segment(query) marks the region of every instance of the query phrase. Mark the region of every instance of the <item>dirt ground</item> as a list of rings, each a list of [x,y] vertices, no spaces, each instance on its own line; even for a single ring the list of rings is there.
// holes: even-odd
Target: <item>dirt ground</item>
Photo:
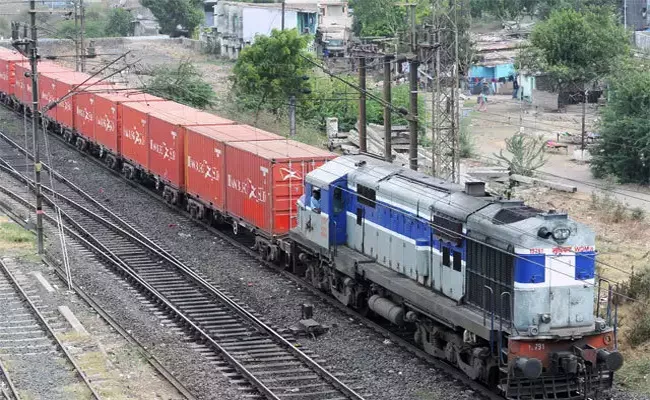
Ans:
[[[572,105],[562,112],[513,100],[510,95],[495,95],[489,97],[487,112],[472,111],[476,104],[475,96],[469,99],[464,104],[470,112],[472,137],[475,141],[477,154],[483,161],[495,163],[494,154],[505,148],[505,139],[519,132],[522,127],[525,134],[540,136],[547,140],[557,141],[558,133],[568,132],[580,138],[582,105]],[[589,193],[603,187],[612,186],[607,181],[593,178],[588,164],[573,159],[574,153],[580,149],[580,143],[571,143],[561,138],[559,143],[568,144],[568,149],[548,150],[547,161],[541,172],[544,178],[578,187],[578,192]],[[620,201],[630,207],[640,207],[650,212],[650,189],[636,185],[616,185],[611,187],[615,191],[614,196]],[[586,118],[587,132],[597,131],[598,115],[598,106],[588,105]]]

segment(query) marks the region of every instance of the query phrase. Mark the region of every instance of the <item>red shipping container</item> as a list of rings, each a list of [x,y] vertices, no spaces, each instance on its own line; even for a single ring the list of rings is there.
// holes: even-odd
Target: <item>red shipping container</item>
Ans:
[[[156,111],[149,114],[148,135],[149,148],[148,167],[150,172],[160,177],[163,181],[168,182],[178,188],[185,188],[184,181],[185,137],[186,127],[197,125],[216,125],[220,124],[227,125],[234,124],[234,121],[229,120],[208,114],[201,120],[190,121],[170,114]]]
[[[55,101],[61,101],[52,111],[56,110],[56,119],[59,124],[69,129],[76,129],[74,122],[75,120],[77,92],[90,91],[108,91],[112,90],[112,84],[103,82],[101,80],[93,78],[88,74],[76,72],[60,73],[46,73],[41,76],[44,78],[54,79],[56,88],[56,96]]]
[[[225,126],[194,126],[186,128],[185,141],[185,189],[188,194],[223,212],[225,204],[225,150],[225,143],[239,141],[286,140],[281,136],[245,125],[227,125]]]
[[[16,64],[21,64],[29,61],[19,53],[8,49],[2,48],[3,49],[0,55],[0,91],[8,95],[15,95],[16,69]]]
[[[32,86],[31,77],[26,77],[25,73],[31,74],[31,67],[29,63],[23,63],[19,64],[16,64],[16,96],[23,104],[29,106],[31,109],[32,101]],[[63,73],[70,72],[70,70],[52,62],[48,61],[42,61],[38,63],[39,82],[39,86],[43,86],[41,74],[46,73],[59,72]]]
[[[152,104],[135,102],[133,103],[124,103],[119,106],[121,118],[122,129],[118,131],[119,154],[129,162],[146,169],[148,168],[148,148],[147,144],[148,140],[147,136],[148,132],[148,119],[149,113],[156,111]],[[159,107],[163,104],[173,102],[162,102],[155,107]]]
[[[270,235],[279,235],[287,233],[296,223],[296,201],[303,195],[304,177],[310,172],[337,156],[333,153],[290,140],[276,140],[272,141],[233,142],[226,144],[226,209],[229,214],[236,217]]]
[[[231,121],[207,113],[204,123],[188,121],[169,110],[182,109],[186,107],[173,102],[163,101],[151,103],[125,103],[121,105],[123,126],[120,145],[120,152],[123,157],[178,188],[184,188],[184,142],[185,126],[202,125],[235,124]]]
[[[117,154],[119,149],[119,139],[118,132],[121,132],[121,104],[132,102],[147,102],[165,101],[164,99],[146,94],[120,90],[122,87],[116,86],[109,91],[102,91],[97,93],[89,92],[83,92],[78,94],[75,99],[75,127],[78,133],[114,153]]]

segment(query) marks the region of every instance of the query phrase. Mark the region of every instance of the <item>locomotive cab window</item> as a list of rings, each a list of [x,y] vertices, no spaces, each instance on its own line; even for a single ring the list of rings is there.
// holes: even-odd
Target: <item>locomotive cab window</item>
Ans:
[[[458,271],[458,272],[462,271],[462,256],[460,252],[454,251],[453,254],[453,270]]]
[[[320,188],[314,187],[312,191],[311,199],[310,204],[311,208],[316,212],[320,211],[321,192]]]
[[[444,246],[442,248],[442,264],[445,266],[449,267],[451,266],[450,259],[450,251],[448,247]]]
[[[376,196],[376,192],[375,190],[362,185],[357,185],[357,198],[359,203],[370,207],[375,208]]]
[[[336,187],[334,190],[333,195],[333,209],[335,213],[338,213],[344,210],[343,190],[340,187]]]

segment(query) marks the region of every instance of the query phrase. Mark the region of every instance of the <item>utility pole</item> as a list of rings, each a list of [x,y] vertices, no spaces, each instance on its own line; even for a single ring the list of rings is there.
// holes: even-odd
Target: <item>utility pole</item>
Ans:
[[[409,153],[410,169],[417,171],[418,169],[418,72],[419,62],[416,58],[412,58],[409,62],[409,73],[410,95],[409,136],[410,134],[409,148]]]
[[[38,137],[39,115],[38,65],[38,57],[36,17],[36,0],[30,0],[30,13],[31,38],[27,38],[27,27],[25,26],[24,34],[22,39],[19,38],[20,33],[20,23],[16,22],[12,23],[12,45],[24,56],[29,58],[31,67],[32,93],[32,105],[31,109],[32,123],[32,134],[34,159],[36,206],[36,219],[37,243],[38,253],[42,254],[44,250],[43,219],[41,177],[42,166],[40,160],[40,149]]]
[[[75,34],[74,38],[75,46],[75,71],[79,72],[80,68],[80,60],[79,37],[79,9],[78,4],[79,6],[79,0],[74,0],[73,4],[74,10]]]
[[[30,15],[31,33],[30,54],[32,89],[32,127],[34,155],[35,177],[36,204],[37,232],[37,239],[38,253],[42,254],[44,250],[43,223],[43,217],[41,183],[41,172],[42,166],[40,160],[40,146],[38,138],[39,112],[38,68],[38,58],[36,16],[36,0],[30,0]]]
[[[359,58],[359,85],[360,89],[359,100],[359,144],[360,152],[367,152],[367,135],[366,130],[367,126],[366,117],[366,59],[364,55]]]
[[[290,129],[290,136],[293,137],[296,135],[296,97],[295,95],[291,95],[289,101],[289,107]]]
[[[436,45],[433,61],[434,79],[432,101],[432,143],[433,175],[452,182],[458,182],[460,177],[459,138],[459,124],[460,120],[458,103],[459,67],[458,22],[458,0],[450,0],[448,7],[445,0],[433,0],[433,27]]]
[[[282,12],[281,19],[281,30],[284,31],[285,29],[285,14],[286,0],[282,0],[282,9],[281,14]]]
[[[86,56],[85,45],[84,41],[85,29],[85,9],[84,5],[83,0],[79,0],[79,6],[80,8],[79,12],[80,16],[80,57],[81,55],[80,64],[80,71],[85,72]]]
[[[385,103],[384,108],[384,135],[385,147],[384,145],[385,160],[392,163],[393,160],[392,155],[392,136],[391,103],[392,99],[391,90],[392,83],[391,78],[391,61],[393,57],[390,55],[384,55],[384,71],[383,94],[383,99]]]

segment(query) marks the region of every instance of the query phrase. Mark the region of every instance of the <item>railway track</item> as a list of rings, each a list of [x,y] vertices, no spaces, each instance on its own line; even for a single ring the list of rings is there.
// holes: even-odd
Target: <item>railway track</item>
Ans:
[[[2,396],[2,400],[18,400],[19,398],[16,389],[4,364],[0,360],[0,395]]]
[[[19,399],[21,392],[46,398],[66,398],[69,394],[65,393],[66,387],[76,386],[75,393],[79,398],[101,399],[79,366],[56,336],[56,331],[64,324],[56,319],[55,310],[48,310],[46,305],[42,305],[37,295],[31,294],[35,290],[23,287],[25,280],[9,261],[0,260],[0,300],[4,306],[0,310],[0,362],[2,395],[8,399]]]
[[[207,224],[203,224],[204,228],[219,237],[232,246],[254,258],[260,263],[275,271],[285,278],[294,282],[302,288],[310,292],[324,302],[362,323],[370,329],[387,338],[405,351],[434,366],[440,371],[446,374],[452,379],[460,381],[475,393],[476,398],[492,400],[504,400],[504,397],[490,390],[481,384],[472,380],[453,366],[427,353],[414,344],[412,340],[404,337],[404,332],[397,332],[383,324],[378,323],[358,313],[354,310],[344,305],[312,286],[308,281],[270,263],[260,256],[256,251],[252,250],[249,242],[242,241],[242,237],[235,237],[229,229],[221,230]],[[157,194],[133,181],[125,179],[121,174],[113,170],[109,170],[114,175],[136,189],[167,206],[173,211],[192,219],[189,213],[169,205]],[[84,154],[83,157],[103,168],[107,169],[105,165],[99,160]],[[76,150],[74,146],[55,135],[49,136]],[[15,153],[19,163],[25,164],[25,157],[24,153]],[[0,132],[0,140],[12,140]]]
[[[197,340],[201,352],[212,360],[221,360],[217,367],[235,382],[247,381],[262,395],[270,399],[325,400],[362,399],[361,395],[347,382],[331,373],[307,352],[297,348],[290,338],[280,334],[223,290],[215,286],[140,233],[63,177],[56,175],[57,192],[44,186],[46,201],[51,207],[55,198],[63,216],[69,226],[68,233],[94,252],[102,256],[105,265],[126,278],[139,291],[157,303],[167,318],[175,321]],[[26,185],[32,184],[31,179],[19,173],[25,164],[25,152],[15,151],[20,147],[4,135],[0,137],[12,147],[0,146],[0,163],[4,164],[3,170]],[[26,202],[8,188],[3,189],[17,201]]]

